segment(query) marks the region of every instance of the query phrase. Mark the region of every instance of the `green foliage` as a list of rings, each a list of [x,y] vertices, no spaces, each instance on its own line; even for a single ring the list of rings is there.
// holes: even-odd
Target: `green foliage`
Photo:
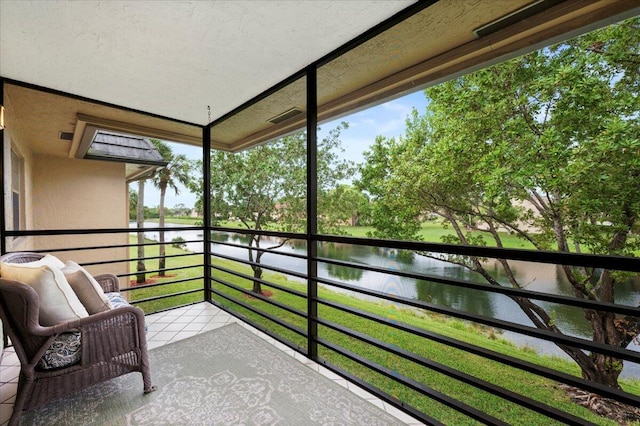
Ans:
[[[274,229],[293,232],[304,232],[306,228],[306,134],[300,132],[248,150],[236,153],[212,151],[211,158],[211,192],[210,197],[213,225],[228,219],[239,220],[247,229]],[[318,159],[318,172],[319,226],[322,231],[336,230],[344,215],[333,210],[337,183],[350,175],[352,166],[350,162],[339,159],[338,153],[341,148],[340,135],[342,130],[349,127],[343,122],[319,142],[317,155]],[[191,185],[192,190],[202,192],[202,183],[193,181]],[[200,198],[198,206],[203,202]]]
[[[150,139],[164,160],[168,162],[166,166],[156,171],[152,180],[154,185],[160,190],[161,196],[160,210],[164,209],[164,196],[168,188],[173,189],[177,196],[179,193],[178,182],[188,187],[191,179],[190,173],[191,163],[183,154],[175,155],[170,145],[162,141],[155,139]]]
[[[183,238],[179,236],[174,238],[173,238],[171,242],[172,242],[172,247],[180,249],[186,249],[186,240]]]
[[[325,222],[338,225],[347,225],[356,226],[370,222],[370,205],[368,197],[361,191],[349,185],[339,184],[336,188],[329,190],[320,197],[320,202],[319,209]],[[342,228],[339,233],[343,233]]]
[[[437,214],[454,231],[445,235],[443,241],[468,245],[485,245],[478,233],[493,241],[492,245],[503,247],[503,231],[517,235],[537,249],[633,256],[640,248],[640,120],[640,30],[640,17],[629,20],[569,41],[543,49],[426,89],[429,102],[425,112],[414,111],[408,118],[405,136],[397,139],[378,137],[365,157],[358,186],[372,195],[374,236],[419,239],[419,223],[429,214]],[[613,303],[615,282],[628,276],[612,271],[572,270],[564,270],[578,297]],[[624,347],[638,334],[637,322],[631,321],[626,329],[613,324],[613,317],[596,313],[587,315],[594,330],[594,340]],[[587,370],[608,370],[608,377],[594,378],[615,387],[616,370],[610,367],[614,362],[568,350],[588,375]],[[520,304],[539,327],[559,332],[551,315],[528,301]],[[478,259],[452,257],[443,259],[486,273]],[[511,277],[508,283],[517,288],[524,284]]]

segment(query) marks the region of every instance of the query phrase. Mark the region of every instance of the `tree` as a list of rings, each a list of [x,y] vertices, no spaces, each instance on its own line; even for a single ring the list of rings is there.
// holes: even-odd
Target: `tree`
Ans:
[[[153,183],[160,191],[159,218],[159,227],[164,229],[165,223],[165,197],[167,188],[172,188],[177,196],[179,193],[178,183],[187,186],[190,180],[189,173],[189,162],[185,155],[175,155],[169,145],[156,139],[151,140],[164,160],[168,162],[166,166],[156,172],[153,178]],[[165,276],[166,259],[165,236],[164,230],[160,230],[159,235],[159,276]]]
[[[630,20],[427,89],[428,106],[424,116],[415,111],[407,120],[406,135],[397,139],[377,138],[362,165],[360,185],[374,198],[373,214],[378,236],[416,239],[421,215],[435,213],[455,232],[446,242],[474,245],[486,245],[483,235],[502,248],[500,229],[527,239],[538,250],[555,250],[565,253],[587,251],[601,254],[631,256],[640,248],[638,219],[640,215],[640,92],[640,43],[639,18]],[[618,271],[562,266],[562,271],[572,286],[575,297],[614,304],[615,285],[629,277]],[[625,348],[640,333],[640,318],[619,318],[607,312],[584,309],[584,316],[591,325],[594,342]],[[616,388],[623,363],[613,357],[559,345],[580,367],[584,378]],[[563,333],[555,324],[552,313],[527,298],[512,298],[537,328]],[[456,256],[439,257],[480,273],[491,285],[501,285],[487,272],[481,258]],[[510,285],[522,289],[507,260],[500,260]]]
[[[321,198],[322,204],[319,209],[326,215],[328,222],[344,225],[358,226],[362,220],[367,221],[369,209],[369,199],[363,192],[358,190],[352,186],[344,184],[340,184],[328,192]]]
[[[297,133],[239,153],[231,153],[219,151],[212,152],[211,161],[211,192],[210,200],[213,221],[229,218],[239,220],[245,228],[254,231],[269,229],[291,232],[303,232],[306,228],[306,134]],[[351,162],[338,159],[338,151],[340,147],[340,131],[349,127],[343,122],[318,143],[318,193],[320,199],[341,180],[347,177],[352,168]],[[265,252],[261,248],[262,236],[257,233],[249,233],[249,247],[248,254],[254,278],[252,291],[259,294],[262,292],[260,280],[262,276],[261,259]],[[338,224],[330,216],[320,213],[319,227],[324,230],[337,229]],[[273,250],[285,244],[286,239],[277,244],[263,249]],[[192,188],[201,192],[200,183],[196,183]]]
[[[146,273],[145,275],[146,268],[144,260],[145,255],[144,250],[144,232],[137,232],[137,245],[138,243],[137,252],[138,260],[136,269],[138,273],[137,274],[136,281],[138,284],[146,282]],[[137,223],[137,228],[140,229],[144,227],[144,193],[145,179],[138,180],[137,209],[136,221]]]
[[[191,213],[191,209],[187,208],[183,203],[179,203],[175,205],[171,211],[171,214],[179,217],[182,216],[187,216]]]

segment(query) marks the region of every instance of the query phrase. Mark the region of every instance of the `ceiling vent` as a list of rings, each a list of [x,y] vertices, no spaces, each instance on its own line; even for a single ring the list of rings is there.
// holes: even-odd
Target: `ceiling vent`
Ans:
[[[562,0],[538,0],[529,4],[524,7],[502,17],[473,31],[476,37],[479,38],[496,32],[510,25],[528,18],[562,2]]]
[[[302,110],[301,110],[296,107],[294,107],[268,120],[267,121],[273,124],[278,124],[285,121],[290,118],[294,117],[302,113]]]
[[[59,139],[63,140],[67,140],[69,141],[73,140],[74,134],[75,133],[59,131]]]

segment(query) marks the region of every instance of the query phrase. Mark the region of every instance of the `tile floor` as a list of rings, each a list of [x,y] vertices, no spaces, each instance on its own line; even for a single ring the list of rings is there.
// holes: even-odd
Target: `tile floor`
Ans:
[[[148,331],[148,344],[150,349],[220,327],[232,322],[236,322],[311,368],[330,378],[340,385],[348,389],[393,415],[408,425],[422,425],[419,421],[372,395],[365,390],[339,376],[322,366],[306,358],[302,355],[227,313],[208,303],[201,303],[170,311],[146,316]],[[0,364],[0,426],[6,425],[11,414],[17,387],[17,381],[20,369],[18,359],[12,348],[7,348]]]

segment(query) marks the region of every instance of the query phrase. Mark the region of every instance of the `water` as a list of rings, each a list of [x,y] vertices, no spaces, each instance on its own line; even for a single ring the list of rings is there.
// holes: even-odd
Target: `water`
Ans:
[[[408,278],[393,276],[320,262],[318,266],[318,276],[390,294],[423,301],[476,314],[526,325],[533,325],[512,299],[502,295]],[[460,266],[437,260],[391,249],[356,246],[346,244],[324,243],[319,246],[318,253],[322,257],[387,268],[394,270],[435,275],[455,279],[485,283],[481,276]],[[509,262],[518,280],[529,290],[555,294],[572,295],[572,289],[559,266],[516,261]],[[590,339],[591,329],[581,309],[538,301],[548,311],[553,311],[556,324],[565,334]],[[504,336],[519,345],[531,346],[541,353],[567,357],[557,346],[549,342],[506,331]],[[307,269],[305,260],[265,252],[262,258],[263,264],[304,273]],[[640,302],[640,279],[635,279],[616,287],[616,303],[637,307]],[[213,244],[212,251],[242,259],[248,259],[246,249]],[[275,251],[306,255],[305,241],[290,241]],[[170,241],[179,235],[186,240],[202,238],[197,231],[166,231],[165,240]],[[627,361],[621,377],[640,377],[640,366]],[[248,244],[247,236],[213,235],[214,240]],[[502,284],[507,282],[501,267],[495,262],[486,264],[489,270]],[[273,238],[262,238],[261,247],[266,248],[277,245],[279,241]],[[203,243],[187,243],[187,250],[203,252]],[[363,298],[368,297],[347,290],[333,289]],[[640,347],[632,342],[627,349],[639,351]],[[147,238],[158,239],[157,233],[145,233]],[[158,224],[144,224],[152,227]],[[289,276],[292,281],[298,278]]]

